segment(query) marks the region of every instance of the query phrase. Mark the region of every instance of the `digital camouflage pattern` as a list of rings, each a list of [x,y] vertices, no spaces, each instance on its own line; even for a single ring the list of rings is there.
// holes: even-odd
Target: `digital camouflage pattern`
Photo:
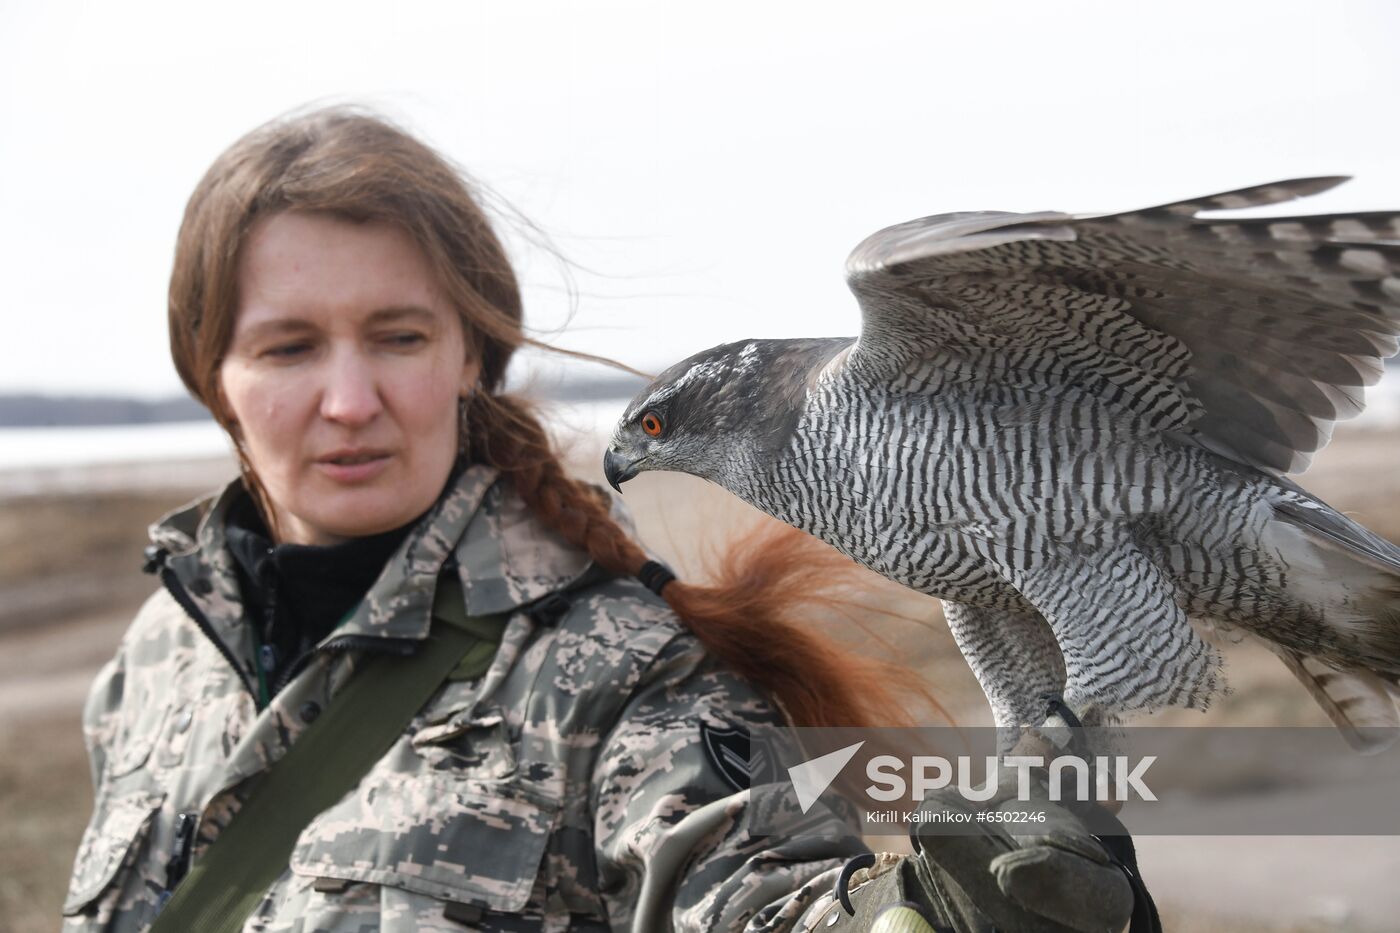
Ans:
[[[469,614],[510,614],[502,645],[485,676],[447,682],[353,792],[316,818],[301,835],[288,869],[271,888],[244,930],[286,933],[445,930],[779,931],[802,928],[826,909],[836,869],[864,847],[846,824],[830,816],[822,835],[790,840],[751,837],[743,828],[748,792],[737,792],[706,756],[700,733],[778,722],[777,712],[751,686],[710,659],[660,599],[631,579],[602,579],[585,556],[536,521],[492,470],[476,466],[465,470],[403,544],[356,612],[325,641],[311,663],[260,712],[254,702],[254,649],[230,556],[223,545],[223,518],[241,486],[173,514],[151,529],[164,552],[164,588],[149,599],[92,689],[84,716],[97,796],[92,822],[80,846],[65,910],[65,931],[138,931],[150,925],[165,884],[179,813],[198,814],[195,860],[235,814],[255,777],[281,757],[371,650],[399,651],[427,634],[438,572],[455,556]]]

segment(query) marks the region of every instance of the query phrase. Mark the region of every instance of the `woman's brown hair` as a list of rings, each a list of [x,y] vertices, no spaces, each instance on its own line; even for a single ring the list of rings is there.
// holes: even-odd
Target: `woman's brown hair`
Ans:
[[[607,495],[567,474],[550,439],[527,400],[501,391],[507,363],[522,344],[549,348],[524,334],[520,291],[506,252],[463,174],[431,148],[379,116],[343,107],[290,116],[264,125],[239,140],[215,161],[191,196],[178,237],[169,296],[169,327],[173,359],[183,382],[234,438],[246,482],[257,499],[263,496],[218,388],[219,368],[231,338],[238,301],[236,285],[240,249],[256,219],[293,209],[395,223],[408,232],[428,257],[444,291],[461,315],[469,350],[481,361],[481,390],[473,394],[463,417],[462,451],[469,461],[498,467],[538,518],[614,573],[635,575],[649,557],[611,517]],[[907,722],[909,701],[933,702],[912,670],[858,655],[795,621],[832,599],[833,585],[850,577],[854,564],[796,530],[768,525],[732,545],[711,586],[670,581],[661,594],[707,649],[771,696],[797,725],[885,725]]]

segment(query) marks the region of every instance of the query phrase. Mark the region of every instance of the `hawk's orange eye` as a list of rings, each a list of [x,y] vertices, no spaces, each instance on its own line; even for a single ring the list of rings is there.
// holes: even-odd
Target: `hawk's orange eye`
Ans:
[[[641,425],[644,432],[649,436],[656,437],[662,433],[663,429],[662,421],[656,413],[649,411],[641,418]]]

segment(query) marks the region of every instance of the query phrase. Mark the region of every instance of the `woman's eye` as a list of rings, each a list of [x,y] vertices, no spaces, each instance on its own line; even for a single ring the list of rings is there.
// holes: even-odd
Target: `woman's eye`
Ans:
[[[407,348],[415,347],[420,345],[426,341],[426,336],[420,333],[412,332],[390,334],[383,338],[384,342],[394,347]]]
[[[310,351],[311,345],[307,342],[297,342],[271,347],[263,351],[262,355],[276,359],[291,359]]]

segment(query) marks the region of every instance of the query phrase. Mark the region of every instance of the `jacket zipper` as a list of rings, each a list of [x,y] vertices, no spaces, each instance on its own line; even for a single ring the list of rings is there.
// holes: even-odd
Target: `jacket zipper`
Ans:
[[[204,635],[214,644],[237,675],[244,688],[256,699],[257,692],[230,649],[214,631],[208,619],[189,595],[172,569],[162,563],[160,570],[160,577],[166,589],[192,620]]]
[[[269,559],[263,563],[261,568],[264,579],[263,583],[265,594],[261,634],[254,630],[257,646],[257,655],[255,662],[258,673],[259,707],[264,708],[270,704],[271,699],[280,689],[280,685],[269,686],[268,678],[276,671],[277,648],[271,640],[276,618],[277,598],[277,577]],[[267,553],[270,558],[272,552],[270,548]]]

